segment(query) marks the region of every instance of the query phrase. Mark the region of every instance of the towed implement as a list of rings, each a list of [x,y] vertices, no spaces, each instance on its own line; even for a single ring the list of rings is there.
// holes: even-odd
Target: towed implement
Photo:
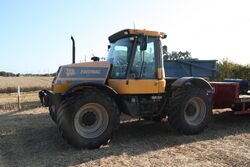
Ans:
[[[161,32],[142,30],[126,29],[109,36],[110,47],[106,61],[99,61],[65,65],[59,67],[57,74],[52,83],[52,91],[42,90],[39,94],[43,106],[49,107],[49,111],[52,118],[57,125],[61,135],[68,143],[78,148],[97,148],[108,143],[110,140],[114,131],[118,129],[120,120],[120,114],[124,113],[133,117],[159,121],[167,116],[170,124],[181,133],[188,135],[197,134],[203,131],[210,119],[212,114],[212,102],[211,95],[213,89],[209,82],[202,78],[193,76],[185,77],[166,77],[164,68],[161,43],[161,39],[167,38],[165,33]]]

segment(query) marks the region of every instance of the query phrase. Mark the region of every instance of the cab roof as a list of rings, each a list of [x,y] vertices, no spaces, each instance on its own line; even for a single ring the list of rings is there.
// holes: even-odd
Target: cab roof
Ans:
[[[123,30],[122,30],[108,37],[110,43],[113,43],[122,38],[134,36],[140,35],[142,34],[147,36],[151,36],[163,38],[166,38],[166,34],[163,32],[144,30],[146,29],[142,30],[138,29],[125,29]]]

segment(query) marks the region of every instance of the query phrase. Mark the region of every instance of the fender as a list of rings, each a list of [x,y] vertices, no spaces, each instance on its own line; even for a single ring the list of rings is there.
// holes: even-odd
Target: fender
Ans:
[[[72,86],[65,90],[62,94],[62,96],[67,96],[69,94],[75,89],[82,87],[91,87],[106,91],[108,94],[114,97],[118,94],[114,89],[104,84],[95,83],[89,82],[85,82],[87,83],[81,83],[72,85]]]
[[[184,77],[180,78],[173,82],[171,86],[175,88],[182,87],[186,85],[193,85],[200,88],[205,89],[208,93],[212,93],[214,92],[214,88],[211,86],[209,82],[204,79],[200,77]]]

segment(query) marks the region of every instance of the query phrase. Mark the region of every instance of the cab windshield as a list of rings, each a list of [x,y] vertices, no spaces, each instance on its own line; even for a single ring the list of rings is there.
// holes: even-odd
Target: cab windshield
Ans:
[[[126,74],[126,72],[128,65],[134,40],[134,39],[132,36],[131,38],[127,38],[121,39],[112,44],[111,45],[107,58],[107,61],[111,64],[112,64],[111,78],[124,78]]]

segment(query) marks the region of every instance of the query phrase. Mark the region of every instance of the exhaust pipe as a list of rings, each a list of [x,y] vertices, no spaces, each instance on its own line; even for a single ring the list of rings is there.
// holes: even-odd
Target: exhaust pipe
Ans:
[[[75,64],[75,41],[73,37],[71,35],[72,45],[72,63]]]

